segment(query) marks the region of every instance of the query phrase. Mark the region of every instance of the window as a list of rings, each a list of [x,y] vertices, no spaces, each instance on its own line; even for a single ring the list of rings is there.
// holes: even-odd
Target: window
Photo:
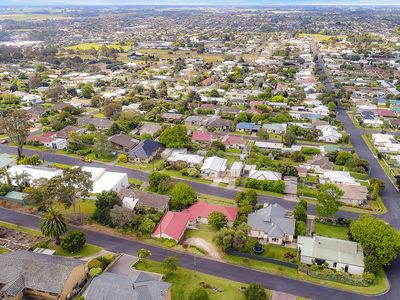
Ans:
[[[337,263],[335,261],[333,264],[333,268],[336,268],[337,267]]]

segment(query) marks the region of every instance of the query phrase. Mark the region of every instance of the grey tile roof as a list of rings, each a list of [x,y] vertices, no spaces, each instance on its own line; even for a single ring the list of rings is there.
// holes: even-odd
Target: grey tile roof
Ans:
[[[0,256],[0,284],[6,285],[3,289],[8,287],[13,291],[18,290],[23,281],[25,289],[26,288],[34,289],[47,292],[58,293],[62,292],[65,282],[74,268],[85,263],[83,261],[59,256],[53,256],[25,251],[21,250],[6,254]],[[19,278],[23,278],[22,282]]]
[[[285,234],[290,235],[294,235],[295,231],[295,220],[287,216],[287,211],[282,207],[276,203],[275,204],[269,205],[253,213],[249,214],[248,219],[248,224],[253,230],[262,231],[266,233],[267,235],[275,237],[283,237]]]
[[[162,146],[162,144],[155,141],[149,140],[143,140],[133,149],[129,152],[129,157],[132,158],[147,158],[151,157],[154,153],[160,150]]]
[[[105,300],[157,300],[164,299],[167,292],[171,285],[170,283],[158,281],[147,273],[136,271],[132,271],[129,275],[125,275],[106,272],[95,278],[94,279],[84,294],[85,300],[96,300],[100,299]],[[164,297],[160,297],[161,293]]]

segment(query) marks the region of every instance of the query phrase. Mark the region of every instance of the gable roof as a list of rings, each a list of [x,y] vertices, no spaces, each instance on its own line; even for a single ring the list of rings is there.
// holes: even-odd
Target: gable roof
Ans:
[[[33,289],[41,291],[59,294],[62,292],[65,283],[74,268],[85,263],[86,262],[80,260],[58,256],[54,256],[26,251],[21,250],[5,254],[0,256],[0,283],[5,285],[2,290],[7,289],[7,293],[17,293],[21,291],[25,288]]]
[[[162,144],[158,142],[151,140],[143,140],[134,148],[129,152],[129,158],[147,158],[151,157],[151,156],[162,148]]]
[[[205,171],[209,170],[217,172],[225,172],[227,168],[227,159],[221,158],[217,156],[214,156],[206,158],[201,168],[201,171]]]
[[[170,283],[159,281],[154,278],[148,273],[132,270],[128,275],[105,272],[100,275],[94,278],[84,294],[84,298],[87,300],[96,300],[100,299],[105,300],[154,300],[165,299],[168,290],[171,286]],[[161,299],[160,295],[165,295]]]
[[[228,221],[232,221],[236,220],[237,215],[238,211],[238,208],[234,206],[225,206],[215,205],[207,203],[200,201],[198,201],[186,210],[184,211],[190,213],[191,217],[190,218],[191,221],[193,221],[199,218],[199,217],[206,218],[213,212],[215,211],[220,212],[225,215]]]
[[[249,178],[260,180],[268,180],[275,181],[280,180],[282,179],[282,175],[281,173],[267,170],[251,170],[249,174]]]
[[[244,145],[245,143],[244,139],[240,136],[234,135],[228,135],[230,134],[223,136],[222,142],[226,145],[232,145],[237,144]]]
[[[179,241],[183,234],[190,219],[190,214],[186,212],[174,212],[168,211],[164,216],[153,232],[152,237],[156,238],[163,234],[164,234],[178,241]]]
[[[131,148],[138,144],[139,142],[139,140],[132,138],[126,134],[120,133],[118,134],[117,134],[108,138],[108,139],[110,142],[123,147]]]
[[[339,263],[364,267],[364,253],[361,245],[355,242],[337,239],[318,236],[313,237],[299,236],[298,239],[298,244],[301,249],[301,255],[309,257],[323,259]]]
[[[192,139],[193,141],[206,142],[210,142],[214,140],[215,138],[214,134],[210,132],[207,131],[197,130],[195,131],[194,131],[192,135]]]

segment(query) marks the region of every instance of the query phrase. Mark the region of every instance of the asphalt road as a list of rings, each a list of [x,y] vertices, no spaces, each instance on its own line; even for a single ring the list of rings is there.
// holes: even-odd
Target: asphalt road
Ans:
[[[125,253],[131,255],[135,255],[139,249],[145,248],[151,251],[151,259],[158,261],[162,261],[165,257],[173,255],[178,255],[182,267],[188,268],[200,272],[228,279],[245,283],[257,282],[269,289],[283,292],[313,299],[335,300],[342,299],[362,300],[363,299],[377,299],[387,300],[397,299],[400,294],[400,289],[398,285],[394,284],[389,292],[383,295],[372,297],[368,297],[334,289],[323,286],[266,273],[255,270],[216,261],[197,256],[195,260],[193,255],[175,252],[170,250],[141,243],[142,242],[112,236],[98,232],[90,231],[86,230],[87,242],[103,247],[106,250],[118,253]],[[0,219],[7,222],[14,223],[18,223],[22,226],[39,229],[39,218],[35,216],[24,214],[11,210],[0,208]],[[391,282],[400,277],[400,268],[393,268],[387,273]],[[76,227],[70,226],[71,229],[79,229]]]

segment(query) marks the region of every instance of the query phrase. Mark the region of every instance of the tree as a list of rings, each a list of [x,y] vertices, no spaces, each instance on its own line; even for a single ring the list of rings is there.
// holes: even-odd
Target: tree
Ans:
[[[300,221],[307,222],[307,203],[305,200],[301,200],[296,206],[293,212],[293,217],[297,220],[295,221]]]
[[[208,217],[209,224],[213,226],[215,228],[219,230],[220,229],[227,226],[228,222],[227,218],[226,217],[223,213],[216,211],[214,211],[210,213]]]
[[[83,99],[84,98],[89,99],[93,96],[94,92],[94,90],[92,84],[89,82],[87,83],[83,86],[81,91]]]
[[[0,127],[4,132],[4,133],[8,135],[12,142],[16,144],[18,148],[18,158],[23,158],[23,146],[25,143],[30,132],[30,128],[34,125],[30,120],[30,115],[27,111],[23,110],[14,110],[0,117]]]
[[[329,102],[327,106],[328,106],[329,111],[333,112],[336,111],[337,107],[335,103],[332,101],[330,102]]]
[[[385,190],[386,185],[385,181],[377,178],[372,178],[368,181],[370,182],[370,186],[375,186],[377,183],[379,187],[380,192],[381,191]]]
[[[56,176],[49,180],[48,184],[50,197],[52,197],[56,200],[62,203],[67,207],[72,206],[75,214],[76,212],[76,197],[84,198],[89,196],[89,192],[93,189],[93,182],[91,179],[91,172],[83,171],[81,167],[76,168],[72,168],[64,169],[62,175]]]
[[[288,164],[281,164],[278,166],[278,170],[281,174],[282,172],[282,176],[292,176],[297,177],[298,175],[298,171],[296,167],[292,165]]]
[[[245,191],[239,192],[236,196],[236,202],[237,206],[241,207],[246,206],[250,206],[255,207],[258,201],[258,197],[256,192],[253,190],[247,190]]]
[[[170,256],[165,258],[162,263],[162,267],[163,267],[167,274],[170,274],[177,270],[177,269],[179,265],[179,257],[175,255],[176,256]]]
[[[159,172],[153,171],[149,176],[149,190],[152,192],[164,194],[168,192],[171,188],[173,184],[171,177],[169,175],[163,174]]]
[[[196,202],[197,198],[197,195],[194,189],[188,184],[184,182],[177,182],[172,188],[169,193],[171,197],[170,202],[170,206],[172,210],[181,210],[188,207],[189,206]]]
[[[38,211],[47,211],[51,206],[54,200],[49,197],[48,186],[48,179],[44,178],[39,178],[41,179],[37,179],[33,180],[31,185],[27,190],[28,195],[26,199],[30,202],[28,203],[32,205],[38,206]]]
[[[137,256],[142,260],[143,260],[150,256],[151,254],[150,250],[149,250],[142,248],[137,251]]]
[[[181,125],[177,125],[175,126],[166,128],[161,134],[159,139],[161,143],[165,145],[168,148],[181,148],[186,146],[189,144],[190,140],[187,134],[187,131],[185,127]]]
[[[203,288],[199,287],[192,291],[189,296],[189,300],[208,300],[209,298],[207,291]]]
[[[84,144],[82,140],[80,135],[75,131],[70,131],[68,134],[68,149],[75,151],[79,150],[84,148]]]
[[[372,255],[367,255],[364,259],[364,263],[365,267],[364,272],[367,272],[375,274],[380,270],[382,266],[379,260],[376,256]]]
[[[284,134],[283,139],[283,141],[284,145],[289,147],[296,143],[296,136],[294,132],[290,130],[289,130]]]
[[[358,220],[352,222],[350,226],[350,231],[351,237],[363,247],[364,251],[367,256],[371,255],[376,257],[382,266],[388,266],[398,255],[400,251],[400,233],[394,228],[380,219],[375,218],[371,215],[361,215]]]
[[[322,185],[319,189],[317,197],[318,202],[316,206],[316,210],[320,217],[333,217],[338,210],[340,206],[340,199],[343,195],[343,191],[333,184],[328,183]]]
[[[112,225],[111,213],[111,209],[117,204],[118,196],[116,192],[114,191],[103,191],[103,192],[97,195],[97,200],[95,203],[96,208],[92,218],[97,222],[104,225]]]
[[[143,119],[143,115],[139,112],[132,110],[123,110],[119,115],[118,119],[115,122],[119,129],[124,132],[127,133],[131,132],[135,128],[139,127]]]
[[[147,217],[145,217],[138,227],[138,231],[142,234],[145,235],[149,235],[153,232],[156,225],[154,221]]]
[[[68,235],[62,237],[61,241],[61,245],[62,249],[67,251],[71,253],[75,253],[81,250],[85,246],[86,240],[85,234],[81,231],[70,231]]]
[[[249,238],[248,234],[251,228],[245,223],[241,223],[235,228],[225,227],[218,231],[214,238],[214,241],[219,248],[224,251],[231,249],[242,251],[245,247],[250,238]]]
[[[120,113],[122,109],[122,107],[120,103],[112,102],[109,103],[104,105],[103,107],[103,111],[104,115],[108,118],[113,118],[114,120],[118,118]]]
[[[251,283],[246,289],[244,292],[245,299],[250,300],[265,300],[267,299],[267,295],[264,288],[259,284],[253,283]]]
[[[133,218],[135,214],[132,210],[118,205],[114,205],[110,212],[110,215],[112,223],[115,226],[123,227],[124,226]]]
[[[306,235],[307,226],[305,222],[303,221],[296,221],[295,225],[295,229],[296,235],[304,235],[302,236]]]
[[[40,87],[41,83],[41,79],[40,74],[35,72],[36,73],[32,73],[29,77],[29,88],[31,89],[35,89],[39,87]]]
[[[113,155],[112,151],[113,151],[112,145],[105,135],[100,133],[96,133],[94,139],[94,143],[92,148],[94,153],[95,153],[96,157],[105,158],[112,157]]]
[[[63,216],[61,213],[53,209],[51,209],[46,212],[45,216],[41,219],[40,224],[41,232],[47,237],[54,239],[56,245],[60,245],[60,237],[67,232],[67,226]]]

